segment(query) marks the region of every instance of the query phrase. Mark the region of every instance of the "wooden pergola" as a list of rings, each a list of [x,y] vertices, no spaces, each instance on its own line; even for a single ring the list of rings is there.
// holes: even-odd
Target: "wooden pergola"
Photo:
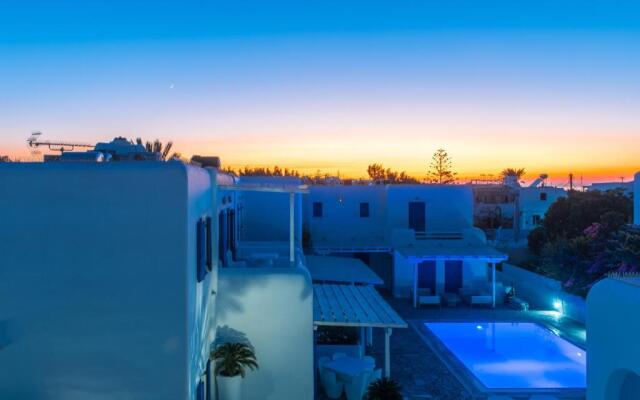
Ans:
[[[407,328],[407,324],[380,295],[372,286],[366,285],[340,284],[314,284],[314,327],[321,326],[338,326],[368,328],[380,328],[385,330],[385,351],[384,372],[386,377],[390,377],[390,337],[394,328]]]

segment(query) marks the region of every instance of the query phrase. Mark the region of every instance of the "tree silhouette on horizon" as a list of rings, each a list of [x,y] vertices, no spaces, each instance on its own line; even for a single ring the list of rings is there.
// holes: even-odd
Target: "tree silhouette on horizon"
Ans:
[[[427,176],[427,180],[429,183],[440,184],[452,184],[456,182],[457,173],[453,171],[453,164],[451,159],[446,150],[441,148],[434,153],[432,157]]]

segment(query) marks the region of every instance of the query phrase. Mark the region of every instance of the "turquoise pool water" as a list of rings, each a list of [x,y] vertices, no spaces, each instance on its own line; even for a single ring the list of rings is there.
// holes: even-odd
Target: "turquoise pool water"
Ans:
[[[430,322],[424,324],[467,369],[486,387],[492,389],[559,389],[566,388],[577,389],[586,387],[586,352],[578,347],[536,323],[510,322],[481,323],[459,322]]]

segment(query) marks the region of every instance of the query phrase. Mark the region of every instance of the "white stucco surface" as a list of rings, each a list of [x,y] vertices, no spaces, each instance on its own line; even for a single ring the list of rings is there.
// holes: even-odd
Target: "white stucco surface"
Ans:
[[[640,337],[640,321],[638,317],[638,304],[640,304],[640,279],[626,281],[610,279],[604,279],[596,284],[589,293],[587,300],[587,398],[597,400],[630,400],[637,399],[640,392],[640,346],[638,346],[638,337]]]

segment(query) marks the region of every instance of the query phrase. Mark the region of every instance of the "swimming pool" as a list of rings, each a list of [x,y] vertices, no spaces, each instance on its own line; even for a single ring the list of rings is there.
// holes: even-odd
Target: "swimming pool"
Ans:
[[[584,389],[586,385],[586,352],[547,329],[535,323],[521,322],[493,322],[489,323],[453,322],[428,322],[423,325],[440,340],[444,346],[488,389]]]

